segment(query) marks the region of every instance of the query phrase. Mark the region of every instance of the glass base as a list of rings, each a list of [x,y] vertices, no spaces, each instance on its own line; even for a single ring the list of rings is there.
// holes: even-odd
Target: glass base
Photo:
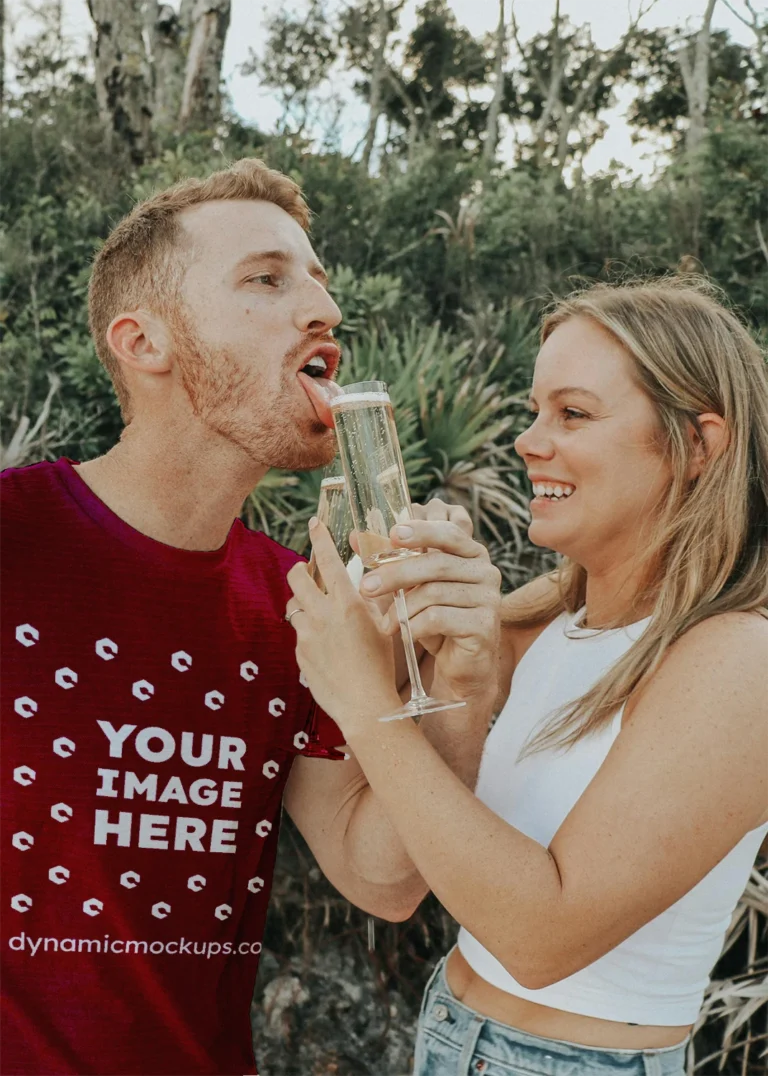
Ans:
[[[412,699],[401,708],[390,715],[379,718],[380,722],[388,722],[410,718],[418,722],[423,715],[456,708],[464,707],[467,703],[463,700],[440,700],[427,696],[420,698]]]

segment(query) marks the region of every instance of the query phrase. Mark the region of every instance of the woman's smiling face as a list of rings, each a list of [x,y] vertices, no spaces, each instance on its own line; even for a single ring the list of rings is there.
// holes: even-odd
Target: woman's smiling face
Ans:
[[[662,452],[659,421],[653,406],[637,379],[633,361],[619,342],[594,320],[578,316],[564,321],[550,334],[537,355],[530,404],[535,421],[516,441],[514,446],[523,459],[534,490],[529,535],[532,542],[566,555],[587,569],[625,562],[642,550],[638,545],[643,527],[651,521],[671,481],[672,467]]]

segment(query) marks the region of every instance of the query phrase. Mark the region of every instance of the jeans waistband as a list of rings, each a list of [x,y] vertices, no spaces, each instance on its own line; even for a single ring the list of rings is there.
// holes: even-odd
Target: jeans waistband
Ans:
[[[532,1071],[550,1071],[544,1061],[549,1062],[553,1076],[559,1076],[566,1064],[574,1066],[573,1072],[620,1071],[632,1076],[675,1076],[684,1071],[685,1054],[688,1040],[675,1046],[644,1050],[584,1046],[576,1043],[538,1036],[483,1016],[465,1005],[454,996],[446,980],[445,965],[447,958],[443,958],[436,966],[425,993],[421,1020],[426,1028],[461,1050],[470,1030],[477,1032],[477,1050],[504,1064],[518,1064],[524,1071],[527,1061]],[[536,1060],[536,1068],[530,1061],[535,1054]]]

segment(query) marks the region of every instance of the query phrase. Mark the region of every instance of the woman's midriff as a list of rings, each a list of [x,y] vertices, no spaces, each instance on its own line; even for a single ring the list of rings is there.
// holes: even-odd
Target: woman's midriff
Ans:
[[[458,949],[454,948],[446,963],[445,973],[448,986],[458,1001],[484,1016],[537,1036],[572,1042],[580,1045],[611,1049],[647,1050],[676,1046],[684,1041],[691,1026],[666,1026],[634,1025],[584,1016],[545,1006],[512,995],[492,985],[475,973]]]

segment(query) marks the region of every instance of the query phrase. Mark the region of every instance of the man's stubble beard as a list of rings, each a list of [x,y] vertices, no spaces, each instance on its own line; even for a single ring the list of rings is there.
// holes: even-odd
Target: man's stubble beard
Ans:
[[[336,441],[331,431],[317,420],[311,423],[305,436],[290,417],[296,406],[291,380],[297,375],[285,363],[278,391],[265,402],[259,391],[258,379],[241,369],[228,350],[209,345],[194,334],[187,324],[179,322],[174,326],[174,356],[195,417],[208,429],[235,446],[257,465],[288,470],[312,470],[330,463],[336,454]]]

